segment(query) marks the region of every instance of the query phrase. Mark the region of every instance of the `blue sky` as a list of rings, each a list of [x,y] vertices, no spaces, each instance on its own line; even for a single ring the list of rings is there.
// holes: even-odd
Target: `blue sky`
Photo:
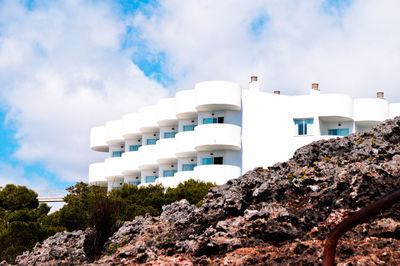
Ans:
[[[9,183],[23,184],[38,190],[62,190],[78,181],[87,181],[87,167],[89,163],[103,160],[107,156],[89,150],[89,132],[91,127],[104,124],[108,120],[120,118],[122,114],[135,111],[142,106],[155,103],[157,99],[173,94],[178,90],[192,88],[196,82],[215,79],[232,80],[246,87],[250,75],[258,75],[264,91],[280,90],[289,95],[307,93],[311,82],[319,82],[322,92],[348,93],[354,97],[374,97],[376,91],[384,90],[389,101],[399,101],[400,39],[398,32],[400,20],[395,11],[400,7],[399,1],[347,0],[273,1],[195,0],[139,1],[59,0],[55,1],[35,0],[24,1],[0,0],[0,186]]]

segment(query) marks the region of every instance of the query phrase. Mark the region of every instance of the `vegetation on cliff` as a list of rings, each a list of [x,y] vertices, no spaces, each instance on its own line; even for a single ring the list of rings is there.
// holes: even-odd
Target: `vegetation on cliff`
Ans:
[[[57,232],[66,230],[70,231],[92,229],[85,238],[85,253],[89,261],[98,257],[101,253],[104,242],[117,230],[120,224],[118,221],[132,221],[136,216],[149,214],[153,216],[159,216],[162,211],[162,207],[175,201],[186,198],[190,203],[195,204],[199,203],[210,188],[216,184],[190,180],[180,184],[175,188],[166,189],[160,185],[144,187],[124,184],[122,188],[113,190],[108,195],[106,188],[90,186],[86,183],[80,182],[66,189],[68,193],[63,200],[67,203],[58,211],[48,214],[50,209],[46,204],[39,204],[36,192],[23,186],[8,185],[0,190],[0,261],[5,260],[9,263],[13,263],[17,255],[32,249],[36,242],[40,242]]]

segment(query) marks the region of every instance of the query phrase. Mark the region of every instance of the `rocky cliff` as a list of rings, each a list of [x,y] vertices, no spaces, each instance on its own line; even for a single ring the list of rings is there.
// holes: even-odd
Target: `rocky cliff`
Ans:
[[[321,262],[324,243],[332,228],[345,217],[376,200],[400,186],[400,118],[386,121],[368,132],[355,134],[345,137],[312,143],[297,150],[292,159],[286,162],[277,164],[267,169],[258,168],[222,186],[212,188],[205,198],[201,207],[197,208],[183,200],[164,207],[161,217],[138,217],[133,221],[125,223],[106,245],[105,254],[93,265],[150,264],[261,264],[286,265],[317,264]],[[336,260],[341,265],[395,265],[400,263],[400,220],[399,203],[387,211],[383,212],[371,222],[360,225],[343,236],[338,245]],[[33,251],[17,258],[19,264],[49,263],[56,262],[61,258],[53,255],[62,245],[50,246],[47,239],[44,244],[35,247]],[[76,251],[71,251],[74,255],[73,264],[88,263],[84,255]],[[39,254],[38,250],[45,246],[46,250]]]

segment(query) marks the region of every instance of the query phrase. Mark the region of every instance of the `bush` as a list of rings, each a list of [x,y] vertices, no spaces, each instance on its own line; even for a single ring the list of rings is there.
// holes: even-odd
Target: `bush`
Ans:
[[[217,184],[209,182],[206,183],[201,181],[191,179],[180,184],[175,188],[168,188],[165,194],[165,201],[167,205],[173,202],[177,201],[181,199],[186,199],[191,204],[200,205],[204,197],[208,192],[211,187],[215,187]]]

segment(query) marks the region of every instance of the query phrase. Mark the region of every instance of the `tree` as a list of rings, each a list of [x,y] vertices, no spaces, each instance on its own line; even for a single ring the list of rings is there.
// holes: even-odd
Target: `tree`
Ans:
[[[119,207],[120,211],[120,219],[124,221],[133,220],[136,216],[140,215],[144,216],[147,212],[148,213],[153,216],[157,216],[161,214],[162,207],[165,203],[164,194],[164,187],[161,185],[150,185],[146,187],[139,187],[132,185],[125,184],[119,189],[115,189],[111,191],[109,195],[110,199],[117,203]]]
[[[34,246],[36,242],[42,241],[56,232],[65,229],[61,227],[48,226],[43,222],[50,209],[46,204],[38,204],[37,195],[34,191],[29,189],[24,186],[7,185],[0,190],[0,261],[5,260],[9,263],[14,263],[16,256],[20,254],[24,251],[29,250]]]

